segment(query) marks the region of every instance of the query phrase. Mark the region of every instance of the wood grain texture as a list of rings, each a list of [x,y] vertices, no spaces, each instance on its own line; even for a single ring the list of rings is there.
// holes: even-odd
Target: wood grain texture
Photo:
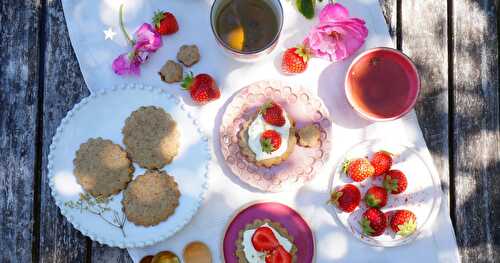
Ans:
[[[393,47],[396,48],[397,38],[397,29],[398,31],[397,24],[398,17],[397,12],[397,1],[395,0],[379,0],[380,5],[382,10],[387,24],[389,29],[389,32],[393,41]]]
[[[41,204],[40,223],[40,262],[86,262],[87,256],[87,238],[81,235],[60,213],[51,195],[51,191],[48,184],[47,165],[47,157],[52,138],[61,120],[72,107],[76,103],[89,94],[80,71],[78,63],[71,47],[60,0],[47,1],[45,31],[44,77],[43,112],[43,168],[40,200]]]
[[[0,77],[0,151],[1,155],[0,168],[0,262],[32,262],[32,252],[34,221],[34,196],[33,192],[36,164],[36,146],[38,103],[38,33],[39,11],[37,1],[3,0],[0,3],[0,33],[2,41],[0,41]],[[6,25],[23,25],[21,26],[4,26]]]
[[[99,243],[94,242],[92,246],[92,263],[105,263],[109,262],[120,263],[131,263],[133,262],[128,253],[125,249],[113,248],[103,245],[97,244]]]
[[[453,70],[454,74],[453,101],[454,108],[452,125],[453,129],[453,171],[455,178],[455,209],[457,239],[463,262],[498,262],[500,255],[500,164],[499,97],[498,46],[498,30],[497,25],[498,1],[486,0],[480,1],[462,0],[453,2]]]
[[[448,59],[447,16],[447,1],[423,0],[417,1],[401,1],[401,17],[402,51],[410,57],[416,65],[421,79],[421,91],[415,109],[419,120],[419,124],[440,176],[445,197],[449,202],[449,148],[448,125],[449,121],[448,86]]]

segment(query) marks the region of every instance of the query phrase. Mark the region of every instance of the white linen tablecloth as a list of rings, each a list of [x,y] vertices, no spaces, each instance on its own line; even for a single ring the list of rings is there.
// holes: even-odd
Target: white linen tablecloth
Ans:
[[[328,198],[328,184],[331,172],[343,154],[352,146],[363,140],[378,138],[389,138],[396,143],[411,144],[422,154],[428,163],[433,163],[413,111],[400,120],[383,123],[370,123],[359,118],[349,107],[343,93],[343,80],[352,58],[335,64],[319,59],[311,60],[307,71],[303,74],[291,77],[280,74],[279,68],[281,53],[285,48],[300,43],[316,20],[310,21],[303,18],[291,5],[292,1],[282,1],[285,12],[283,32],[276,50],[264,60],[257,63],[240,63],[226,56],[217,45],[210,29],[210,0],[62,0],[70,38],[88,88],[92,91],[107,89],[118,84],[135,82],[165,89],[180,96],[191,105],[187,92],[181,90],[178,84],[169,85],[161,82],[157,72],[166,60],[175,58],[177,51],[182,44],[197,44],[201,52],[201,61],[190,69],[195,73],[209,73],[216,79],[222,91],[222,99],[202,107],[192,106],[192,110],[198,113],[202,126],[213,142],[213,159],[209,174],[209,188],[202,206],[190,224],[169,239],[154,246],[140,249],[128,249],[132,259],[137,262],[144,256],[163,250],[172,250],[181,256],[183,247],[191,241],[199,240],[208,244],[214,256],[215,262],[221,262],[221,241],[228,221],[235,211],[243,205],[258,200],[275,200],[289,205],[299,211],[309,222],[316,237],[316,262],[459,262],[458,251],[450,218],[447,200],[443,199],[441,210],[434,224],[429,225],[417,240],[409,245],[393,248],[372,247],[358,241],[347,231],[337,224],[333,217],[325,208],[325,202]],[[241,88],[251,83],[263,79],[279,79],[294,85],[302,85],[321,97],[329,109],[333,123],[331,157],[324,170],[313,180],[297,191],[272,194],[259,193],[244,185],[225,167],[219,149],[218,131],[222,114],[228,99]],[[121,3],[125,3],[125,23],[131,34],[142,22],[150,22],[153,12],[159,8],[176,14],[181,29],[176,35],[163,37],[164,45],[142,68],[142,77],[121,77],[114,74],[110,65],[116,56],[129,50],[119,28],[118,10]],[[378,46],[393,46],[378,0],[348,0],[340,2],[350,10],[352,16],[363,18],[370,32],[367,41],[361,51]],[[112,40],[105,40],[103,31],[110,28],[119,34]]]

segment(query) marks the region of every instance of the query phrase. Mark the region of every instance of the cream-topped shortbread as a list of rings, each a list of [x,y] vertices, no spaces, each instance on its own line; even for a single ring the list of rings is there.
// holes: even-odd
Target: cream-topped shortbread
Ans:
[[[291,125],[292,125],[286,113],[284,115],[286,122],[282,127],[276,126],[269,124],[265,121],[260,113],[258,115],[248,128],[248,144],[250,149],[255,153],[257,162],[258,161],[269,159],[281,156],[287,151]],[[277,132],[281,135],[281,144],[279,148],[271,153],[267,153],[263,151],[260,139],[262,134],[267,130],[273,130]]]
[[[257,229],[248,229],[243,234],[243,249],[246,258],[249,263],[260,263],[265,262],[265,253],[256,251],[252,243],[252,237],[256,230]],[[293,245],[288,239],[282,236],[272,227],[266,223],[260,227],[269,227],[273,232],[276,238],[286,251],[290,253],[292,249]]]

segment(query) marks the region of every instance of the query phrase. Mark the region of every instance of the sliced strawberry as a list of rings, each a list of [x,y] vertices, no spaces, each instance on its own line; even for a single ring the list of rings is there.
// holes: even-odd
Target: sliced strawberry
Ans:
[[[292,257],[289,252],[286,251],[283,247],[284,246],[279,245],[278,247],[266,255],[265,260],[266,263],[291,263],[292,261]]]
[[[258,227],[252,236],[252,243],[255,249],[256,250],[260,252],[265,252],[274,250],[275,248],[279,246],[279,242],[276,238],[272,230],[268,227]]]
[[[272,101],[268,101],[263,105],[261,107],[260,112],[263,117],[264,120],[269,124],[280,127],[284,125],[286,122],[283,112],[283,110],[280,105]]]

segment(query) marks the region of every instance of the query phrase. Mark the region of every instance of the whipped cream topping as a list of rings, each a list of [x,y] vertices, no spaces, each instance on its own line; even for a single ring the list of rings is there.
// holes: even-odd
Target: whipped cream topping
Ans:
[[[261,114],[259,113],[255,120],[251,124],[248,129],[248,143],[250,148],[256,155],[256,160],[259,161],[263,160],[270,159],[283,155],[286,151],[288,147],[288,143],[291,123],[285,111],[284,113],[285,123],[282,127],[276,126],[266,123]],[[271,153],[267,153],[263,151],[260,140],[261,136],[266,130],[273,130],[277,132],[281,135],[281,144],[279,148]]]
[[[246,258],[249,263],[265,263],[265,253],[260,252],[256,251],[252,243],[252,237],[256,229],[251,229],[243,232],[243,248]],[[290,253],[293,245],[288,239],[282,236],[272,227],[267,223],[261,226],[269,227],[273,232],[275,236],[284,249]]]

